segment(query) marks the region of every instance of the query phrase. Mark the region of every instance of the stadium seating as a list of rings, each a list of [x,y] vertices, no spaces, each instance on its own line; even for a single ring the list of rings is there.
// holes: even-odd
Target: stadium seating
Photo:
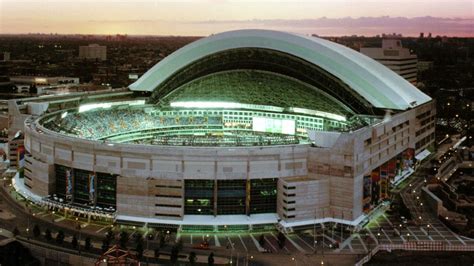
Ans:
[[[190,116],[186,117],[172,116],[165,117],[158,114],[145,112],[145,110],[137,108],[118,108],[114,109],[101,109],[79,113],[77,112],[60,119],[53,119],[43,125],[48,129],[66,134],[78,136],[88,139],[102,139],[114,135],[122,134],[128,132],[146,130],[156,128],[183,126],[211,125],[222,124],[222,118],[219,116],[199,116],[201,117]]]

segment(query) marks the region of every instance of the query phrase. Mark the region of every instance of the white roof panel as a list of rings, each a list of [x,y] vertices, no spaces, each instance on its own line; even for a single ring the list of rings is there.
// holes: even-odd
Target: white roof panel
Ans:
[[[340,79],[356,92],[377,108],[404,110],[430,101],[431,98],[419,90],[410,83],[386,67],[374,60],[360,53],[342,45],[324,39],[283,32],[266,30],[236,30],[222,33],[198,40],[179,49],[154,66],[135,82],[128,87],[132,90],[141,91],[152,91],[177,71],[196,61],[209,55],[231,49],[242,48],[260,48],[280,51],[301,58],[318,66]]]

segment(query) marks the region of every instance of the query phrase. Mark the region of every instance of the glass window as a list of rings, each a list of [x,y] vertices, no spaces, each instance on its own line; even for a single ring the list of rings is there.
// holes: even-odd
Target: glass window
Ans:
[[[111,207],[109,206],[116,207],[116,183],[117,175],[108,174],[104,173],[97,173],[97,201],[96,205],[103,207]]]
[[[250,214],[259,213],[276,213],[277,189],[277,178],[270,178],[268,179],[255,179],[251,180],[250,197]]]
[[[185,214],[191,214],[214,215],[214,180],[185,180]]]
[[[58,197],[62,198],[66,198],[67,184],[67,171],[72,172],[71,168],[60,165],[55,165],[56,185],[55,189],[55,193]]]
[[[245,214],[245,207],[246,185],[246,180],[218,180],[218,184],[217,207],[217,214]]]
[[[78,169],[74,169],[74,202],[77,203],[82,204],[86,204],[90,203],[89,196],[89,175],[92,173],[89,171]]]

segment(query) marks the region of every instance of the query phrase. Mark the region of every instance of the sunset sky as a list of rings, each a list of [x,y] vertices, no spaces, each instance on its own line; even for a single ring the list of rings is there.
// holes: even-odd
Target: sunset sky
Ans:
[[[474,0],[353,0],[305,0],[301,1],[253,0],[179,0],[175,1],[159,0],[65,0],[0,0],[0,33],[16,33],[109,34],[184,35],[206,35],[232,29],[251,28],[263,28],[289,31],[307,34],[332,35],[372,35],[395,32],[407,35],[417,35],[421,32],[431,32],[435,35],[462,36],[474,36]]]

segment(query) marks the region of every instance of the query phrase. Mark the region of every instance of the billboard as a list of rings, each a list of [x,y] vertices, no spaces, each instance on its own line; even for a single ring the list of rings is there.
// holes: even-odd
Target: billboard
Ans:
[[[363,179],[363,209],[366,213],[370,210],[371,206],[371,175],[365,175]]]
[[[294,135],[295,131],[296,125],[294,120],[284,119],[279,119],[260,117],[253,117],[252,127],[254,131],[261,132],[276,133],[281,134]]]

